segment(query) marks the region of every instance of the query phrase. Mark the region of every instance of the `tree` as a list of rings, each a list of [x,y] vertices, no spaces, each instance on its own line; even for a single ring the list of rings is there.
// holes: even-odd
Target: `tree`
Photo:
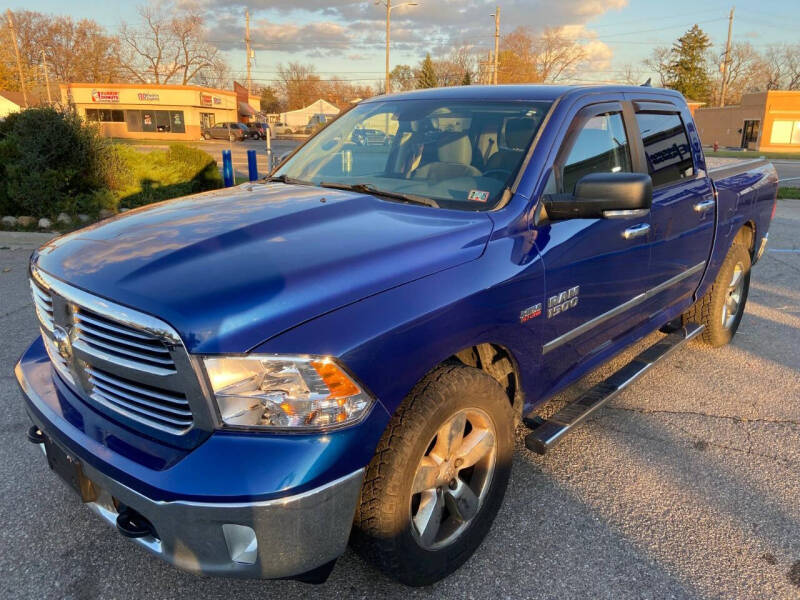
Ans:
[[[169,5],[148,4],[137,8],[139,22],[138,26],[122,25],[119,31],[119,62],[128,76],[142,83],[152,82],[157,84],[178,83],[185,85],[194,81],[204,73],[208,76],[208,71],[218,72],[223,61],[217,48],[205,41],[204,21],[202,15],[189,9],[182,9]]]
[[[417,80],[417,88],[422,89],[438,87],[438,82],[433,62],[429,53],[428,52],[419,69],[419,74]]]
[[[277,96],[275,90],[271,87],[268,86],[261,89],[260,96],[260,110],[265,113],[278,113],[282,111],[282,105]]]
[[[667,74],[667,86],[680,92],[686,97],[695,100],[706,102],[710,100],[712,93],[711,82],[708,69],[707,52],[711,45],[710,39],[696,24],[674,43],[670,52],[670,59]]]
[[[461,83],[462,86],[467,86],[472,85],[472,77],[470,71],[465,71]]]
[[[285,65],[279,63],[277,67],[281,90],[286,100],[288,110],[303,108],[323,96],[323,86],[319,76],[315,72],[314,65],[297,62],[291,62]]]
[[[733,43],[725,72],[726,92],[726,104],[738,104],[743,94],[752,91],[767,90],[767,79],[764,75],[767,71],[763,59],[749,42]],[[720,70],[712,78],[712,93],[711,100],[715,105],[719,104],[723,77]],[[724,59],[724,52],[719,52],[718,58],[720,64]]]
[[[407,65],[397,65],[390,73],[390,77],[393,91],[408,91],[416,88],[416,79],[411,66]]]
[[[764,89],[800,90],[800,44],[780,44],[768,47],[763,60],[763,69],[762,74]]]
[[[518,27],[502,38],[498,61],[498,83],[531,83],[554,82],[566,76],[574,74],[587,60],[587,54],[585,48],[575,40],[567,36],[562,30],[549,28],[536,37],[528,27]]]
[[[643,61],[644,66],[656,73],[659,79],[660,87],[667,87],[670,76],[670,64],[671,52],[670,48],[664,47],[657,47],[652,50],[651,56]]]

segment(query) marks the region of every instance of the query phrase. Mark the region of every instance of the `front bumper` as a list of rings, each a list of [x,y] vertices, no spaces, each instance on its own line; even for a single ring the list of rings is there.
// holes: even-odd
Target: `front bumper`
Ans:
[[[97,499],[86,506],[115,526],[120,504],[132,509],[149,521],[155,534],[133,539],[136,543],[160,558],[180,568],[197,574],[257,578],[297,577],[333,561],[345,551],[362,482],[366,461],[342,471],[351,448],[347,437],[333,435],[317,440],[212,435],[203,445],[161,470],[146,467],[120,455],[114,449],[122,443],[103,445],[87,434],[101,427],[105,421],[89,421],[89,411],[68,421],[76,406],[50,366],[39,341],[33,344],[15,369],[30,419],[50,440],[80,462],[82,470],[97,490]],[[113,434],[99,436],[114,441]],[[198,494],[205,489],[208,497]]]

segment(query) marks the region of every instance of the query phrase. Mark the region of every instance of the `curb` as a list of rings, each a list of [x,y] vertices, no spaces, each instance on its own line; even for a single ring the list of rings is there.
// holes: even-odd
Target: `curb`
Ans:
[[[25,232],[6,231],[0,231],[0,250],[5,249],[36,249],[61,234],[55,233]]]

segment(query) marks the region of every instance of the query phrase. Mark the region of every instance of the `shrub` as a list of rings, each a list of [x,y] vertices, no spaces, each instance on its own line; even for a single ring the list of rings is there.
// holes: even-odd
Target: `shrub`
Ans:
[[[115,153],[124,166],[123,173],[114,188],[120,198],[120,206],[132,208],[158,201],[222,187],[222,179],[215,161],[210,155],[203,151],[189,146],[178,144],[171,145],[167,150],[139,151],[134,146],[116,145]]]
[[[117,174],[119,167],[109,141],[100,136],[96,128],[85,124],[73,111],[49,108],[31,108],[10,115],[0,123],[0,213],[5,214],[53,217],[61,212],[95,214],[109,202],[105,192]]]

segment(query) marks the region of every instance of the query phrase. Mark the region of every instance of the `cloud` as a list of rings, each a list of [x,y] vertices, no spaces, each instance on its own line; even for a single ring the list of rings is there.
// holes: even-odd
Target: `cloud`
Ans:
[[[256,49],[301,53],[310,56],[360,54],[380,51],[384,42],[385,8],[369,0],[234,0],[222,6],[215,0],[176,0],[179,5],[190,6],[205,12],[210,31],[209,38],[223,49],[241,48],[243,34],[243,14],[246,7],[251,11],[251,35]],[[419,0],[419,6],[395,8],[392,13],[392,50],[422,53],[451,45],[464,43],[489,48],[493,42],[495,0]],[[574,29],[586,37],[592,37],[586,24],[607,12],[622,9],[629,0],[503,0],[501,7],[501,33],[507,33],[522,24],[537,32],[549,27]],[[594,55],[610,57],[611,50],[598,40],[588,40],[587,47]]]

